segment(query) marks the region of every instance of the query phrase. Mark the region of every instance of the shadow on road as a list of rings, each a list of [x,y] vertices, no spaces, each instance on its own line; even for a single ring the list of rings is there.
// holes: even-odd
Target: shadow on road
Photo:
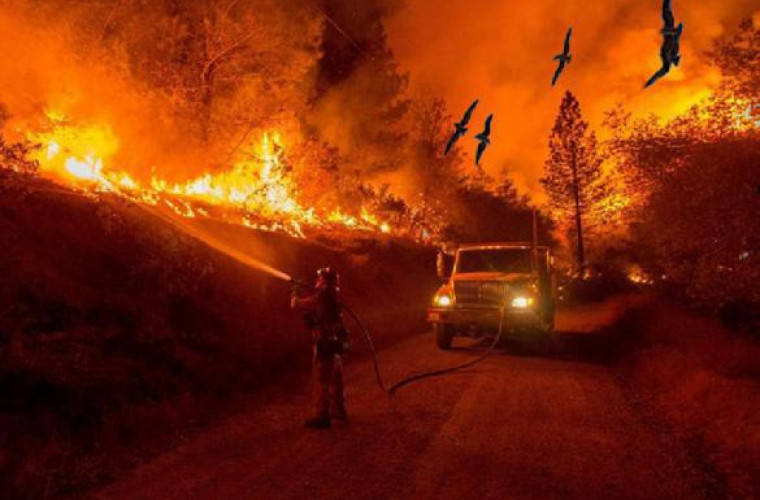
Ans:
[[[548,337],[531,337],[527,335],[520,337],[510,337],[501,340],[493,355],[502,355],[522,357],[531,357],[598,364],[605,364],[612,363],[619,357],[622,337],[611,325],[594,331],[555,331]],[[490,347],[493,341],[492,336],[475,339],[461,339],[452,348],[452,352],[470,353],[474,355],[480,354]]]
[[[557,329],[549,336],[528,332],[519,335],[513,334],[506,335],[497,348],[495,354],[525,357],[531,357],[598,364],[615,363],[624,347],[626,334],[631,334],[621,327],[620,323],[625,314],[643,301],[643,297],[632,295],[620,295],[598,303],[569,305],[557,313]],[[476,339],[460,339],[454,344],[453,351],[479,353],[488,348],[493,340],[492,336]]]

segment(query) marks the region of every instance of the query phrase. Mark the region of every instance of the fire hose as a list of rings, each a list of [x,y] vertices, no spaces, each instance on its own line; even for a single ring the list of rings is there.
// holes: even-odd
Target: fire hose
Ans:
[[[471,367],[484,360],[491,355],[501,339],[503,328],[504,307],[499,308],[499,325],[497,333],[494,339],[486,351],[476,358],[467,362],[447,368],[417,373],[407,377],[401,380],[389,388],[387,391],[392,397],[397,390],[408,384],[427,378],[445,375]]]
[[[371,353],[377,385],[385,392],[391,396],[394,396],[396,391],[409,384],[428,378],[445,375],[469,368],[481,362],[491,355],[500,341],[503,331],[504,307],[499,308],[499,325],[497,334],[492,342],[486,351],[476,358],[461,364],[445,368],[421,372],[413,374],[397,382],[388,388],[383,381],[379,363],[379,358],[371,335],[369,331],[356,313],[343,302],[340,305],[342,310],[346,312],[352,319],[360,330]],[[291,278],[291,283],[293,287],[305,288],[313,290],[314,286],[305,282]]]
[[[226,254],[245,265],[280,279],[289,281],[292,287],[314,290],[314,286],[309,283],[296,279],[285,273],[232,248],[196,227],[192,226],[180,218],[163,212],[152,206],[138,205],[144,210],[164,220],[172,225],[177,229],[215,249]],[[357,314],[344,303],[340,303],[341,308],[354,320],[361,332],[371,352],[377,384],[386,393],[393,396],[397,390],[409,384],[426,378],[444,375],[468,368],[482,361],[492,354],[501,337],[503,329],[503,306],[500,310],[500,316],[498,332],[490,347],[480,356],[465,363],[447,368],[413,374],[401,380],[390,387],[386,387],[382,379],[378,356],[371,335]]]

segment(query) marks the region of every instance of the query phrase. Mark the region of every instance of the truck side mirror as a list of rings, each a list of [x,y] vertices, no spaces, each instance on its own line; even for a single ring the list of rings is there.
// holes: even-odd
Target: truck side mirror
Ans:
[[[438,278],[442,280],[447,280],[449,276],[448,277],[447,272],[446,258],[443,252],[439,251],[437,254],[436,263],[436,269]]]

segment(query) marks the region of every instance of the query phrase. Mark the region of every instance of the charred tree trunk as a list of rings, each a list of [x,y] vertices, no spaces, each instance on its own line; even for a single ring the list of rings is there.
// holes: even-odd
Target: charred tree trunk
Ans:
[[[577,238],[577,251],[578,269],[580,274],[583,275],[585,270],[585,255],[583,239],[582,219],[580,201],[580,191],[577,160],[577,145],[573,144],[572,149],[571,164],[573,188],[573,192],[575,209],[576,234]]]
[[[212,108],[214,92],[214,80],[216,69],[216,63],[212,61],[205,65],[201,74],[200,81],[200,101],[201,111],[200,122],[202,139],[204,143],[208,143],[210,136],[210,128],[212,116]]]

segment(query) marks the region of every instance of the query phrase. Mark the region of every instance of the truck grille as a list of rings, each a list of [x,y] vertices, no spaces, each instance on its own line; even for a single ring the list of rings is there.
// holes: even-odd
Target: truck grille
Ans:
[[[506,283],[500,282],[460,281],[454,283],[454,291],[457,305],[462,306],[497,307],[502,305],[508,293],[509,287]]]

